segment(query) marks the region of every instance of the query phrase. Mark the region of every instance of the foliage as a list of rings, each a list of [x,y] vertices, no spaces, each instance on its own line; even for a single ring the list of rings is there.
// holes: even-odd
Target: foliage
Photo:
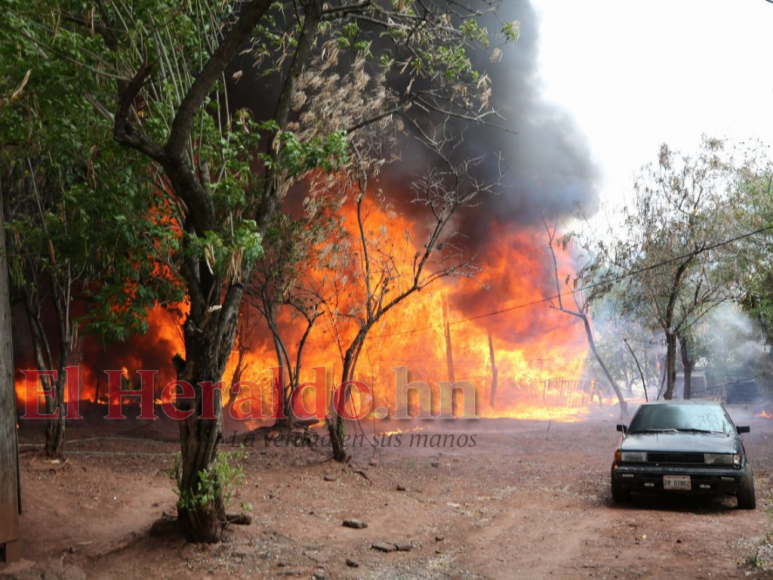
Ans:
[[[249,453],[242,448],[237,451],[219,453],[217,459],[209,468],[200,471],[196,489],[192,490],[182,487],[182,457],[178,453],[173,467],[166,472],[175,485],[175,492],[179,499],[178,506],[190,511],[195,511],[200,507],[206,507],[222,499],[226,507],[230,503],[234,487],[246,483],[243,464],[249,457]]]
[[[81,328],[108,340],[120,340],[144,329],[148,306],[160,301],[181,299],[179,283],[167,275],[160,275],[158,258],[177,251],[179,232],[169,227],[170,213],[160,194],[150,169],[138,154],[129,154],[112,140],[111,128],[93,114],[93,107],[81,97],[86,92],[104,95],[104,87],[97,77],[82,74],[81,68],[69,60],[52,58],[26,37],[37,31],[32,23],[13,10],[23,5],[8,1],[1,9],[5,25],[0,31],[0,59],[3,64],[0,93],[8,87],[21,87],[0,106],[0,139],[5,145],[0,152],[0,164],[5,168],[4,189],[8,211],[7,235],[10,241],[12,278],[17,287],[35,285],[38,279],[32,273],[61,278],[67,270],[78,273],[77,294],[89,304]],[[65,29],[47,40],[53,49],[72,52],[76,40]],[[20,38],[8,34],[8,29],[31,30]]]
[[[754,154],[742,173],[740,186],[734,201],[736,208],[736,218],[742,226],[749,231],[762,230],[756,235],[744,241],[739,252],[737,265],[742,293],[740,303],[743,309],[755,320],[769,345],[773,344],[773,258],[773,233],[769,228],[773,223],[773,169],[766,150],[758,145]]]
[[[585,249],[588,263],[582,274],[588,282],[595,277],[613,281],[597,290],[597,297],[614,290],[622,315],[644,321],[644,326],[662,331],[666,345],[666,399],[671,397],[676,374],[676,340],[688,340],[696,324],[717,306],[737,296],[735,253],[739,245],[729,242],[739,233],[733,199],[738,187],[741,163],[734,156],[735,151],[720,140],[704,138],[699,152],[695,156],[681,155],[663,144],[659,153],[658,162],[644,167],[635,182],[632,201],[619,209],[619,222],[626,234],[617,238],[611,230],[604,238],[591,233],[578,238]]]

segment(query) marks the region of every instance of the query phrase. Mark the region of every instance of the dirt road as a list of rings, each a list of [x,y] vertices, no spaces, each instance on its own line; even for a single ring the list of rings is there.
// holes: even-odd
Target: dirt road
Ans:
[[[102,434],[77,426],[69,431],[71,455],[66,464],[51,464],[27,452],[22,456],[25,514],[22,519],[24,555],[37,564],[19,578],[61,577],[120,578],[313,578],[724,578],[767,577],[763,568],[753,565],[760,544],[773,525],[765,508],[771,507],[770,478],[773,469],[773,420],[752,419],[752,434],[745,436],[748,454],[754,460],[759,508],[752,512],[736,510],[734,499],[695,500],[644,498],[625,508],[612,505],[609,488],[609,467],[618,437],[611,417],[592,422],[569,424],[484,420],[464,425],[463,433],[435,424],[402,435],[401,447],[372,447],[367,443],[355,450],[354,462],[343,467],[329,461],[324,450],[289,447],[258,437],[245,462],[247,482],[236,490],[232,509],[252,508],[253,526],[229,528],[225,542],[216,546],[188,545],[183,539],[148,537],[150,526],[165,513],[174,513],[175,498],[165,472],[173,462],[175,432],[166,425],[154,425],[127,433],[110,433],[118,439],[89,439]],[[455,446],[431,447],[433,433],[441,436],[455,435]],[[383,553],[371,547],[379,543],[402,544],[411,550]],[[40,434],[23,425],[22,442],[40,441]],[[426,447],[409,447],[410,435],[427,435]],[[368,528],[354,529],[341,526],[346,518],[363,520]],[[764,547],[756,561],[761,562],[767,553]],[[467,435],[461,448],[459,434]]]

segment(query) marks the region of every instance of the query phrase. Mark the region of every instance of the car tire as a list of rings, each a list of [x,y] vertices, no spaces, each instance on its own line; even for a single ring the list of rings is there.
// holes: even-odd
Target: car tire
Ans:
[[[621,484],[617,479],[614,472],[614,466],[613,466],[610,474],[611,480],[611,484],[612,498],[615,503],[626,503],[630,502],[631,498],[631,494],[630,490],[623,488]]]
[[[756,501],[753,474],[753,471],[750,464],[747,462],[745,469],[745,473],[741,480],[741,482],[737,494],[737,507],[740,509],[756,509]]]

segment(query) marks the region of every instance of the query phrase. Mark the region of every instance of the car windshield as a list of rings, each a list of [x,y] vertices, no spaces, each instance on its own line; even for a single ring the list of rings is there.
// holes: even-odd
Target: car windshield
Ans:
[[[729,434],[733,432],[733,426],[723,408],[716,405],[689,404],[667,404],[665,405],[643,405],[639,410],[632,421],[629,428],[630,433],[704,432]]]

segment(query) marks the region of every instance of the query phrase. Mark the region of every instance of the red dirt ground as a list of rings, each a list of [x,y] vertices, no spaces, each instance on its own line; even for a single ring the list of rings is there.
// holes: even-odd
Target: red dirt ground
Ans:
[[[343,466],[331,462],[325,449],[267,446],[261,431],[244,464],[247,482],[236,490],[231,511],[251,503],[253,525],[228,528],[222,545],[192,545],[179,538],[150,538],[148,529],[165,513],[173,515],[176,497],[165,471],[172,466],[177,448],[174,424],[73,424],[68,431],[68,461],[54,465],[30,451],[43,440],[39,425],[21,427],[23,495],[22,550],[30,568],[16,573],[17,578],[287,578],[358,578],[381,579],[446,578],[718,578],[771,577],[762,564],[770,550],[764,538],[773,526],[766,509],[771,507],[770,477],[773,472],[773,420],[751,418],[752,433],[744,437],[755,468],[758,510],[736,510],[734,499],[641,498],[628,507],[613,506],[609,489],[609,469],[617,440],[613,418],[605,416],[591,422],[570,424],[493,420],[424,423],[422,434],[476,434],[476,447],[408,448],[409,432],[403,435],[401,448],[357,448],[351,465]],[[371,548],[374,543],[409,541],[413,549],[383,554]],[[345,518],[367,521],[365,530],[342,527]],[[365,434],[372,435],[373,425],[368,423]]]

